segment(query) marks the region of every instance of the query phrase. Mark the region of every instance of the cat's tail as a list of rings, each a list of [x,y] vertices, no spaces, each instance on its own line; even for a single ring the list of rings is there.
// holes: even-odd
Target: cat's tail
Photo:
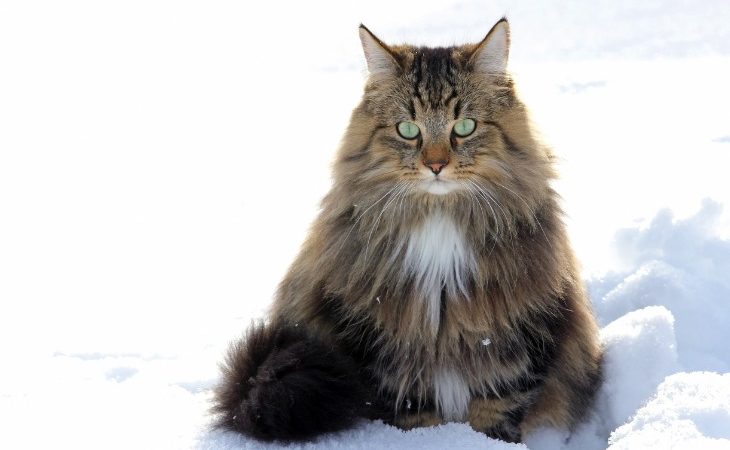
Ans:
[[[329,345],[315,338],[302,328],[281,324],[253,323],[243,339],[232,343],[223,365],[221,383],[216,389],[212,411],[217,417],[217,427],[239,432],[261,440],[305,440],[325,432],[335,431],[350,427],[360,414],[365,401],[357,370],[352,361]]]

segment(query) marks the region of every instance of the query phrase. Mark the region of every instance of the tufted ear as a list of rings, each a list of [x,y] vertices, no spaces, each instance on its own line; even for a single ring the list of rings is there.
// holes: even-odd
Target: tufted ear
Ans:
[[[361,24],[359,29],[359,33],[367,63],[368,71],[372,74],[393,74],[398,71],[399,65],[388,46],[368,30],[365,26]]]
[[[502,74],[506,72],[509,52],[510,38],[509,24],[506,18],[503,18],[495,24],[484,39],[477,45],[470,58],[470,63],[475,70],[487,73]]]

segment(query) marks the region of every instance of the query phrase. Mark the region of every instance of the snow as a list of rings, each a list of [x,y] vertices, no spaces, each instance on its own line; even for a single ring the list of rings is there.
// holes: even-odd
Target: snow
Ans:
[[[512,24],[511,68],[535,119],[560,158],[560,191],[606,349],[606,376],[593,412],[571,436],[549,428],[536,431],[520,446],[491,440],[461,424],[405,431],[365,420],[355,429],[286,448],[508,449],[554,450],[730,448],[730,183],[730,128],[726,116],[730,97],[730,3],[723,0],[646,2],[565,0],[550,2],[499,1],[339,2],[293,2],[263,11],[235,1],[208,2],[132,1],[120,5],[78,0],[5,2],[0,7],[0,348],[4,364],[0,376],[0,448],[57,448],[250,449],[281,448],[209,429],[208,404],[225,344],[265,311],[276,285],[295,254],[329,184],[329,162],[362,86],[363,62],[356,29],[360,20],[386,41],[413,41],[437,45],[479,39],[504,12]]]
[[[691,372],[674,374],[666,378],[657,390],[656,396],[644,406],[636,412],[631,421],[621,426],[612,433],[609,446],[610,450],[645,448],[687,448],[716,449],[727,448],[730,441],[730,428],[728,424],[730,416],[730,374],[720,374],[708,372]]]
[[[527,449],[523,444],[517,445],[484,438],[484,435],[474,432],[468,425],[452,423],[434,427],[414,429],[406,432],[378,423],[364,423],[354,430],[335,434],[324,439],[319,439],[311,443],[290,445],[285,448],[293,450],[304,449],[366,450],[375,449],[422,449],[426,448],[443,449],[469,450],[474,449],[496,450]],[[277,449],[282,447],[275,444],[255,444],[236,435],[214,432],[204,441],[198,443],[200,449],[248,449]]]

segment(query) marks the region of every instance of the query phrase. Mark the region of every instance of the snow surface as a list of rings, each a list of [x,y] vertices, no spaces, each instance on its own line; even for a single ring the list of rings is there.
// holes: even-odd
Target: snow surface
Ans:
[[[234,0],[202,3],[134,0],[118,4],[78,0],[0,3],[0,305],[0,448],[280,449],[210,429],[207,408],[222,352],[253,318],[264,314],[276,284],[295,254],[329,184],[328,164],[362,87],[363,63],[355,26],[362,21],[386,41],[413,41],[435,45],[479,39],[504,12],[510,17],[514,36],[510,64],[534,117],[559,156],[562,177],[558,185],[606,348],[606,377],[593,412],[571,436],[552,429],[538,430],[519,446],[491,440],[458,423],[406,432],[364,420],[357,428],[287,449],[412,449],[730,449],[730,181],[730,125],[727,108],[730,103],[730,3],[726,1],[526,1],[293,2],[261,10]]]

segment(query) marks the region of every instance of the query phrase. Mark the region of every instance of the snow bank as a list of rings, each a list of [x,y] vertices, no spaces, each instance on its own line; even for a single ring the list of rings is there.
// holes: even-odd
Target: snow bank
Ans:
[[[671,312],[662,306],[652,306],[640,310],[631,312],[611,323],[601,330],[601,336],[605,349],[604,382],[598,397],[597,411],[603,423],[612,426],[622,424],[651,396],[665,377],[678,369],[674,326],[674,318]]]
[[[663,210],[644,228],[625,229],[616,234],[616,251],[629,269],[622,273],[589,283],[599,319],[604,323],[615,319],[629,311],[651,305],[662,305],[671,311],[676,318],[675,331],[677,336],[679,361],[685,370],[711,370],[721,372],[730,371],[730,353],[727,327],[730,319],[730,242],[719,237],[722,206],[707,199],[697,214],[684,220],[674,221],[670,210]]]
[[[638,411],[630,422],[620,427],[611,434],[609,450],[656,449],[701,449],[705,450],[730,448],[730,374],[721,375],[708,372],[692,372],[673,375],[667,378],[659,387],[655,398]]]

